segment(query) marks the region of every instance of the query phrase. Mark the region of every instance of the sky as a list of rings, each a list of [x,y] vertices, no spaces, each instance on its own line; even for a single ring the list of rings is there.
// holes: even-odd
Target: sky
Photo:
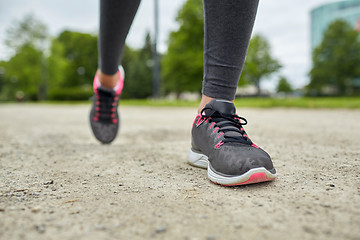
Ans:
[[[303,0],[299,1],[279,0],[260,0],[257,16],[254,27],[253,34],[261,34],[269,41],[272,55],[281,62],[282,68],[279,73],[271,79],[263,82],[262,86],[269,90],[275,90],[279,75],[286,77],[294,88],[302,87],[308,83],[308,73],[311,67],[310,32],[310,10],[324,3],[333,2],[333,0]],[[8,59],[10,53],[3,44],[7,28],[15,21],[19,21],[27,14],[31,13],[47,25],[52,36],[56,36],[65,29],[82,32],[97,33],[98,29],[99,11],[98,0],[30,0],[0,0],[0,60]],[[153,33],[154,25],[154,13],[154,0],[142,0],[139,9],[129,33],[126,43],[135,48],[141,47],[147,32]],[[159,0],[159,50],[162,52],[166,51],[167,45],[167,40],[170,32],[177,30],[178,26],[177,22],[175,21],[177,13],[186,0]]]

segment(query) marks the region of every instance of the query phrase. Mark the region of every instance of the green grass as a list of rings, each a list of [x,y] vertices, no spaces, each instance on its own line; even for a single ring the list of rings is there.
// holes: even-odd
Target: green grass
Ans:
[[[360,109],[360,97],[329,97],[313,98],[305,97],[303,98],[286,98],[282,99],[278,98],[239,98],[235,100],[235,104],[238,108],[240,107],[257,108],[272,108],[276,107],[291,108],[327,108],[333,109],[337,108],[352,109]],[[121,106],[142,106],[165,107],[197,107],[200,101],[170,100],[154,100],[150,99],[140,100],[135,100],[123,99],[120,103]],[[43,104],[90,104],[90,101],[45,101],[39,103]]]
[[[241,107],[246,107],[267,108],[277,107],[306,108],[347,108],[351,109],[360,108],[360,97],[342,97],[334,98],[336,97],[331,97],[311,98],[306,97],[302,98],[286,98],[282,99],[278,98],[258,98],[250,99],[252,98],[238,99],[235,100],[236,106]]]
[[[360,97],[333,98],[326,97],[328,98],[286,98],[282,99],[274,98],[239,98],[235,100],[235,105],[238,107],[261,108],[285,107],[288,108],[344,108],[353,109],[360,108]],[[194,107],[198,106],[199,101],[186,101],[150,100],[122,100],[121,105],[126,106],[167,106]]]

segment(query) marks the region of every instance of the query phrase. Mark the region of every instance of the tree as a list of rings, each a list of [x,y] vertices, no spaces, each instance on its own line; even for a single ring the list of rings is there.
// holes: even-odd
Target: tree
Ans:
[[[8,98],[14,99],[16,91],[20,91],[24,93],[26,98],[29,98],[33,100],[39,100],[40,89],[42,85],[42,76],[43,66],[42,62],[43,56],[41,51],[35,48],[31,45],[25,45],[17,50],[18,53],[11,58],[5,65],[5,86],[6,84]]]
[[[9,61],[3,64],[4,73],[3,76],[3,88],[7,93],[5,94],[7,98],[12,99],[15,97],[15,93],[19,91],[23,92],[26,98],[37,100],[45,97],[45,92],[44,94],[46,79],[46,63],[44,53],[47,47],[47,37],[48,35],[46,25],[31,15],[27,15],[20,21],[15,23],[7,29],[7,33],[5,39],[5,43],[13,53]]]
[[[48,71],[49,79],[48,83],[49,89],[48,98],[51,100],[86,100],[93,94],[92,89],[92,80],[98,66],[97,58],[97,37],[91,34],[75,32],[66,30],[62,32],[59,36],[53,39],[50,50],[51,55],[48,59]]]
[[[285,77],[281,76],[283,77],[280,77],[277,87],[277,91],[278,93],[282,92],[285,93],[289,93],[293,92],[293,90],[290,84]]]
[[[58,51],[62,51],[63,57],[67,60],[68,64],[67,71],[62,73],[65,77],[63,87],[69,87],[90,86],[96,70],[98,66],[97,38],[97,37],[90,34],[68,31],[64,31],[57,37],[55,43],[53,40],[53,44],[63,45],[61,46],[63,47],[57,46],[59,48],[64,48]]]
[[[261,96],[260,82],[264,79],[268,77],[272,74],[278,71],[281,67],[280,63],[275,59],[271,55],[270,50],[270,46],[266,39],[260,35],[254,35],[250,41],[246,59],[240,81],[240,83],[242,82],[254,84],[257,88],[257,94]]]
[[[152,96],[152,82],[153,78],[152,71],[152,45],[151,40],[149,32],[146,36],[144,45],[141,49],[137,50],[132,49],[126,45],[125,47],[122,60],[122,64],[125,70],[126,79],[124,83],[124,91],[122,97],[127,98],[146,98]]]
[[[162,63],[162,88],[165,93],[174,92],[178,94],[185,91],[201,91],[203,70],[203,46],[204,26],[203,9],[201,0],[188,0],[180,10],[176,19],[180,26],[178,30],[170,34],[169,41],[168,51],[163,58]]]
[[[20,21],[16,21],[6,30],[6,34],[5,43],[13,52],[15,54],[26,45],[30,45],[36,49],[44,51],[47,47],[48,33],[46,25],[39,20],[35,16],[28,14]]]
[[[50,55],[48,59],[48,79],[49,77],[48,86],[49,91],[60,88],[66,86],[67,77],[67,73],[72,70],[69,70],[69,62],[66,57],[65,54],[65,46],[56,38],[52,40],[50,51]]]
[[[313,61],[313,66],[310,72],[310,81],[308,88],[309,93],[317,95],[322,94],[326,94],[325,89],[331,89],[331,93],[341,95],[351,94],[356,80],[360,75],[360,46],[359,33],[354,30],[345,20],[337,20],[330,24],[324,34],[323,39],[319,46],[314,49],[312,57]]]

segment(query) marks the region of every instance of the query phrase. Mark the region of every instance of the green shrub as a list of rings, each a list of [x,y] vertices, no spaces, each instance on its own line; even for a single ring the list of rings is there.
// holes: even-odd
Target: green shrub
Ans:
[[[88,100],[93,94],[93,92],[91,88],[86,88],[86,89],[78,87],[74,87],[76,88],[63,88],[51,90],[48,92],[47,99],[50,100],[60,101],[64,100],[69,101],[79,101]]]

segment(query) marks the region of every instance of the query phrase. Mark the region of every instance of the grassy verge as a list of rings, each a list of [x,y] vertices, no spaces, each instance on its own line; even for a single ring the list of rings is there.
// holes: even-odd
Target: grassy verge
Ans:
[[[360,108],[360,97],[357,98],[354,97],[350,98],[286,98],[282,99],[268,98],[243,98],[234,100],[237,107],[264,108],[282,107],[295,108],[344,108],[353,109]],[[156,100],[122,100],[121,105],[128,106],[175,106],[196,107],[200,101],[178,101]]]
[[[273,98],[265,99],[267,98],[243,99],[236,99],[236,106],[243,107],[256,107],[263,108],[280,107],[303,108],[349,108],[351,109],[360,108],[360,97],[348,97],[332,98],[328,97],[320,98],[310,98],[304,97],[306,98],[287,98],[281,99],[277,98]]]
[[[238,107],[261,108],[272,108],[276,107],[295,108],[333,108],[356,109],[360,109],[360,97],[346,97],[332,98],[328,97],[318,98],[306,98],[286,98],[282,99],[276,98],[240,98],[235,100],[235,105]],[[167,100],[154,100],[150,99],[138,100],[130,100],[124,99],[119,103],[123,106],[142,106],[165,107],[197,107],[199,102],[200,101],[191,101],[177,100],[173,101]],[[39,103],[43,104],[90,104],[90,101],[45,101]]]

